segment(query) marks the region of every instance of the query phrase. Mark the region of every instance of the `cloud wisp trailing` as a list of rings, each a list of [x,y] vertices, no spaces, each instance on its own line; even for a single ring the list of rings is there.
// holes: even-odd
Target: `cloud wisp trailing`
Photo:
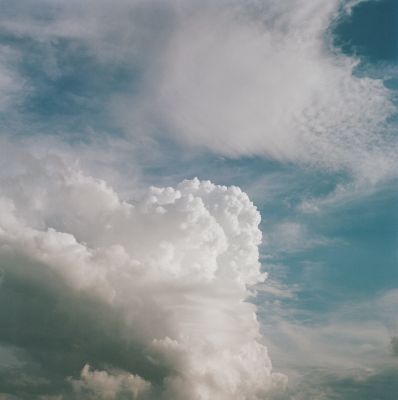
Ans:
[[[264,298],[259,302],[259,317],[264,321],[264,329],[267,333],[267,342],[276,366],[280,363],[284,365],[289,376],[290,395],[285,398],[318,400],[319,399],[356,399],[361,398],[371,399],[381,395],[388,399],[394,399],[396,394],[397,360],[397,323],[396,310],[398,293],[395,288],[372,298],[344,302],[342,306],[333,308],[333,312],[326,312],[316,317],[308,315],[305,319],[294,315],[287,317],[283,308],[271,314],[267,311],[272,306],[276,311],[280,305]],[[285,294],[265,290],[259,297],[272,295],[280,298]],[[288,311],[294,314],[293,304]]]
[[[76,2],[40,1],[47,11],[46,19],[39,18],[34,11],[33,3],[27,2],[26,9],[5,14],[0,22],[0,27],[8,36],[34,43],[47,61],[40,67],[51,83],[79,72],[65,61],[65,44],[72,57],[83,57],[100,80],[105,82],[109,74],[122,70],[126,77],[124,85],[112,91],[107,86],[97,99],[93,99],[90,93],[80,93],[74,98],[86,107],[97,107],[134,140],[147,136],[168,138],[178,143],[232,157],[259,155],[283,162],[314,166],[333,171],[344,171],[372,182],[395,175],[397,160],[397,142],[391,132],[388,120],[395,112],[391,91],[384,86],[382,80],[354,74],[360,60],[343,54],[333,44],[333,27],[359,2],[308,0],[229,2],[187,2],[174,0],[145,2],[138,1],[118,1],[111,6],[106,2]],[[89,85],[91,73],[83,76]]]
[[[238,6],[237,10],[206,8],[185,18],[173,36],[162,59],[160,79],[154,90],[154,97],[157,101],[159,112],[170,125],[170,131],[178,140],[193,145],[203,146],[214,152],[234,157],[245,155],[260,155],[281,161],[310,165],[332,170],[342,170],[374,181],[394,173],[396,165],[396,140],[388,133],[387,120],[395,111],[391,94],[381,80],[355,76],[354,70],[359,60],[341,54],[332,44],[331,30],[339,14],[337,0],[326,3],[319,0],[278,2],[272,1],[260,2],[256,17],[244,13]]]
[[[125,202],[105,183],[66,166],[56,157],[40,159],[25,154],[20,156],[17,170],[1,174],[0,255],[2,269],[0,341],[21,362],[2,376],[1,387],[9,389],[5,393],[19,393],[22,399],[37,395],[61,395],[65,398],[93,398],[120,399],[127,394],[133,398],[154,399],[262,399],[266,394],[285,383],[285,377],[273,373],[266,347],[262,344],[254,305],[246,302],[249,286],[265,279],[259,268],[258,249],[261,239],[259,214],[244,192],[234,186],[229,188],[198,180],[184,181],[175,188],[153,188],[136,204]]]

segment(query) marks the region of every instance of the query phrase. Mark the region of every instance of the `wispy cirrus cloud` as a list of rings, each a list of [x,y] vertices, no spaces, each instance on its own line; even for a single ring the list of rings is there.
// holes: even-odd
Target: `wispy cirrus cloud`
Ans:
[[[394,399],[396,387],[395,383],[398,371],[395,348],[398,323],[395,310],[397,305],[397,289],[387,290],[370,298],[352,299],[322,313],[307,311],[295,307],[296,301],[302,287],[296,287],[297,291],[288,296],[282,291],[259,291],[260,298],[256,300],[259,308],[259,317],[263,322],[263,329],[269,350],[276,366],[288,372],[289,378],[289,390],[286,398],[310,399],[349,398],[355,399],[359,396],[383,395],[387,399]],[[308,281],[302,285],[310,285],[313,277],[308,275]],[[284,306],[282,302],[288,302],[289,307]],[[269,313],[271,307],[273,312]]]
[[[339,243],[329,238],[311,233],[304,224],[292,221],[278,223],[277,226],[269,227],[268,233],[265,234],[265,247],[276,254],[298,252],[310,249],[314,247],[336,244]]]
[[[396,164],[396,141],[386,128],[386,121],[395,111],[390,92],[380,80],[356,76],[353,71],[359,60],[342,55],[331,46],[330,28],[338,14],[338,2],[321,2],[315,1],[264,2],[258,9],[256,18],[249,16],[242,11],[215,9],[193,12],[173,35],[163,58],[159,84],[155,85],[154,96],[164,120],[168,122],[173,136],[187,144],[206,147],[212,151],[234,157],[245,155],[261,155],[281,161],[310,165],[333,170],[343,170],[358,176],[375,176],[375,181],[393,172]]]
[[[277,2],[273,0],[242,2],[183,2],[170,0],[165,2],[120,1],[111,5],[106,2],[41,2],[47,13],[41,18],[33,12],[37,4],[27,2],[25,7],[12,6],[1,20],[0,27],[10,37],[35,41],[52,62],[42,66],[53,84],[66,75],[70,78],[71,66],[65,62],[64,46],[73,57],[82,57],[91,63],[99,82],[106,82],[109,75],[118,71],[124,77],[122,86],[104,87],[102,95],[94,101],[89,92],[68,99],[72,102],[78,101],[86,107],[91,103],[96,110],[104,112],[111,122],[134,140],[144,136],[170,139],[182,145],[232,157],[258,155],[280,161],[335,171],[345,171],[359,179],[365,177],[373,183],[395,175],[397,142],[387,121],[395,112],[391,91],[384,86],[383,80],[354,74],[359,60],[342,54],[333,44],[333,26],[344,13],[348,13],[357,2],[330,1],[326,6],[321,0]],[[90,81],[90,74],[85,74],[85,80]]]

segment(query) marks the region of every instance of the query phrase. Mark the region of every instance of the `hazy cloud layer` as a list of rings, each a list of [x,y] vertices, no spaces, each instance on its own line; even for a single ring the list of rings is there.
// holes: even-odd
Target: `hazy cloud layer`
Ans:
[[[386,173],[395,163],[395,158],[389,149],[390,139],[383,136],[385,121],[393,110],[389,92],[381,81],[353,76],[353,71],[357,61],[342,55],[332,46],[328,31],[338,13],[338,1],[325,2],[316,0],[294,1],[284,2],[265,1],[258,7],[256,18],[229,9],[201,10],[184,19],[170,42],[161,72],[160,88],[156,87],[156,96],[160,98],[160,110],[172,124],[171,130],[177,138],[192,144],[205,146],[213,151],[233,156],[259,154],[283,161],[302,162],[334,169],[345,169],[358,173],[369,174],[376,165]]]
[[[395,175],[397,163],[397,143],[387,119],[395,113],[391,93],[379,79],[354,75],[359,60],[344,55],[333,46],[333,28],[358,1],[291,0],[282,2],[273,0],[241,2],[188,2],[175,0],[146,2],[137,0],[112,3],[87,1],[81,2],[39,1],[44,17],[36,14],[37,2],[26,2],[25,7],[10,6],[0,21],[1,31],[22,43],[33,43],[37,52],[42,53],[46,62],[39,66],[49,86],[83,74],[78,80],[89,92],[68,93],[65,102],[88,110],[95,109],[113,118],[113,123],[135,140],[150,136],[160,139],[170,138],[183,145],[189,145],[227,156],[259,155],[285,162],[316,166],[330,170],[347,171],[359,178],[372,182]],[[123,85],[116,81],[113,88],[106,85],[118,74],[124,76]],[[85,64],[84,70],[78,70],[71,60],[81,58]],[[97,89],[95,98],[90,94],[93,84]],[[90,71],[97,77],[94,83]],[[33,57],[40,64],[41,59]]]
[[[398,356],[398,337],[394,336],[391,340],[391,345],[392,351],[395,356]]]
[[[289,377],[289,390],[286,394],[286,398],[303,399],[355,399],[362,398],[371,399],[378,396],[383,399],[394,399],[396,395],[396,381],[398,366],[396,357],[398,324],[396,309],[398,302],[398,293],[396,289],[386,291],[379,295],[358,299],[347,300],[342,304],[324,312],[314,312],[295,309],[294,297],[284,288],[278,291],[267,288],[267,280],[257,299],[259,317],[263,324],[263,329],[266,334],[266,341],[276,366],[283,365]],[[280,302],[285,297],[290,303],[290,307],[283,307]],[[306,285],[310,285],[315,276],[309,276]],[[318,300],[325,295],[323,291]],[[273,313],[268,312],[272,307]]]
[[[19,53],[8,46],[4,45],[0,45],[0,113],[6,110],[11,106],[17,104],[20,99],[21,93],[28,91],[28,87],[24,87],[24,79],[20,77],[15,70],[15,66],[19,60]]]
[[[204,8],[185,17],[173,35],[163,56],[159,73],[160,81],[154,85],[154,99],[173,136],[185,143],[207,147],[214,152],[236,157],[243,155],[263,155],[280,161],[319,166],[328,169],[349,171],[358,177],[373,181],[396,173],[396,139],[389,135],[386,120],[395,110],[389,92],[380,80],[354,76],[354,69],[358,61],[342,55],[338,49],[333,49],[330,30],[338,13],[338,2],[310,1],[264,2],[252,11],[258,13],[255,18],[243,9]]]

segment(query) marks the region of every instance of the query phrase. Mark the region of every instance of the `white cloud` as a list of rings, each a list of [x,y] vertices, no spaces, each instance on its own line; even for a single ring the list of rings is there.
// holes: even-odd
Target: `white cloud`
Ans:
[[[260,293],[259,310],[259,317],[263,322],[263,329],[266,334],[266,341],[273,359],[276,366],[289,375],[290,391],[300,398],[301,390],[308,395],[316,388],[326,387],[328,383],[332,385],[334,380],[344,380],[360,382],[389,370],[394,371],[397,365],[394,355],[394,339],[398,331],[398,321],[396,315],[396,309],[398,298],[398,290],[390,290],[379,296],[345,303],[339,307],[335,307],[332,311],[325,311],[321,316],[317,313],[311,314],[308,310],[305,318],[299,316],[301,310],[294,310],[294,303],[290,303],[290,308],[274,302],[272,303]],[[272,305],[273,313],[268,312]],[[335,392],[331,389],[330,396]]]
[[[236,187],[217,186],[207,181],[184,181],[175,188],[151,188],[141,200],[133,204],[120,200],[116,192],[105,183],[72,168],[66,167],[59,158],[53,156],[40,160],[26,153],[21,153],[16,168],[1,176],[0,227],[0,258],[4,267],[4,287],[9,288],[18,280],[47,293],[69,318],[53,328],[61,338],[71,318],[80,318],[79,328],[69,337],[79,354],[87,354],[86,363],[94,364],[95,372],[85,366],[80,379],[74,379],[75,387],[90,391],[94,386],[116,393],[103,398],[117,398],[120,386],[125,390],[129,381],[135,388],[146,382],[151,385],[150,398],[179,399],[261,399],[271,390],[283,384],[285,378],[272,372],[266,347],[262,344],[254,306],[244,301],[249,294],[248,287],[266,278],[260,271],[258,247],[261,241],[260,215],[245,193]],[[125,350],[128,367],[100,354],[102,347],[114,341]],[[78,337],[94,329],[95,335],[87,342],[80,343]],[[26,336],[35,333],[34,323],[24,326]],[[101,366],[107,364],[121,371],[114,375]],[[151,369],[164,371],[162,380],[150,373]],[[51,313],[51,301],[40,313]],[[43,347],[40,358],[52,351]],[[28,301],[21,311],[32,306]],[[48,343],[55,336],[49,332]],[[95,354],[86,350],[95,347]]]
[[[28,88],[25,85],[24,79],[19,75],[15,69],[19,56],[18,52],[8,46],[0,45],[0,111],[6,111],[10,106],[15,104],[20,99],[21,93],[24,89],[28,92]]]
[[[151,385],[143,379],[138,376],[126,373],[117,374],[110,374],[106,371],[102,371],[92,370],[88,364],[86,364],[81,372],[81,378],[78,380],[72,380],[72,384],[76,393],[82,398],[93,399],[99,399],[110,400],[117,399],[119,395],[132,396],[133,399],[142,398],[141,395],[149,391]]]
[[[138,0],[131,2],[76,2],[42,1],[42,8],[48,11],[46,22],[34,16],[35,3],[28,3],[27,7],[3,18],[0,23],[6,31],[19,37],[27,37],[52,47],[59,39],[79,43],[87,54],[95,57],[100,65],[129,65],[132,71],[138,71],[137,84],[129,93],[129,82],[122,92],[110,93],[103,105],[113,116],[114,122],[136,139],[145,136],[165,136],[183,144],[205,149],[228,156],[259,155],[285,162],[332,170],[342,170],[373,183],[396,174],[397,156],[397,141],[389,132],[386,120],[395,112],[391,92],[377,79],[355,76],[354,70],[359,60],[341,54],[332,44],[331,30],[340,13],[348,13],[359,1],[288,0],[283,2],[272,0],[241,2],[185,2],[176,0],[143,2]],[[54,64],[43,66],[54,71],[63,67],[56,59]]]
[[[338,54],[338,50],[333,50],[326,35],[338,8],[339,1],[324,2],[317,0],[278,2],[270,0],[259,3],[256,17],[248,16],[245,8],[204,7],[184,16],[167,49],[159,72],[160,80],[155,83],[153,102],[157,102],[159,112],[169,124],[171,133],[177,139],[189,144],[206,147],[215,152],[231,156],[252,155],[263,155],[282,161],[308,164],[334,170],[347,170],[356,175],[374,176],[375,181],[396,169],[396,141],[387,135],[384,128],[386,119],[394,110],[389,92],[379,80],[357,77],[352,74],[357,60]]]
[[[270,228],[268,233],[265,236],[265,240],[268,252],[272,254],[298,252],[314,247],[328,245],[335,243],[332,239],[327,238],[321,235],[315,235],[310,233],[305,225],[301,223],[292,221],[284,221],[286,222],[281,222]]]
[[[3,370],[10,368],[20,367],[21,363],[15,355],[14,351],[16,350],[12,347],[1,345],[0,348],[0,371]]]

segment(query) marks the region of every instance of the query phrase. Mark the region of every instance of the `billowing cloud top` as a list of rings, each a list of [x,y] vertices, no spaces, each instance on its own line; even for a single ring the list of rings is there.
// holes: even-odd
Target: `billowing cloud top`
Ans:
[[[15,349],[22,362],[39,364],[40,379],[36,376],[35,390],[45,394],[51,393],[53,382],[63,380],[61,394],[69,398],[75,393],[78,398],[117,399],[129,394],[131,398],[170,399],[261,399],[276,385],[283,384],[285,378],[271,373],[271,364],[265,347],[261,344],[254,306],[244,301],[248,294],[248,286],[264,279],[258,260],[258,246],[262,239],[258,226],[261,217],[246,195],[236,187],[217,186],[207,181],[184,181],[175,188],[150,188],[143,199],[132,204],[124,201],[104,182],[85,175],[79,170],[67,168],[56,157],[40,160],[31,157],[22,168],[2,178],[0,204],[0,257],[3,270],[1,313],[8,326],[0,331],[0,341]],[[21,284],[25,286],[24,293],[13,311],[4,305],[12,303]],[[17,323],[22,332],[13,330]],[[25,396],[34,393],[26,389]]]

